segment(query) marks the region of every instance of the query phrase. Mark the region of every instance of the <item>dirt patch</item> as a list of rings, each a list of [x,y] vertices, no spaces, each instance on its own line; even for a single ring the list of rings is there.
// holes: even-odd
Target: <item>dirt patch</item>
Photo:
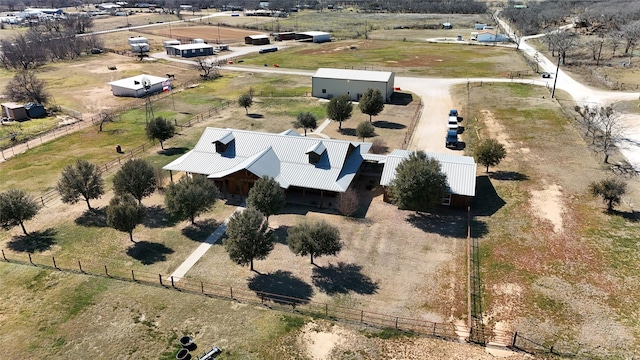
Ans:
[[[563,215],[562,188],[556,184],[552,184],[541,190],[531,190],[531,205],[535,214],[539,217],[548,221],[553,225],[553,231],[560,234],[563,230]]]
[[[224,27],[211,24],[213,25],[191,26],[179,27],[173,26],[169,29],[168,27],[156,28],[144,31],[156,35],[181,40],[202,39],[209,43],[233,43],[244,42],[244,37],[247,36],[260,34],[264,34],[264,32],[243,29]]]

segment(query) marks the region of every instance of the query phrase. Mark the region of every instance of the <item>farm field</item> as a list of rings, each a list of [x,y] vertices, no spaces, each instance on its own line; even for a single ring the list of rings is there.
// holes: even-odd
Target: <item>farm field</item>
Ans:
[[[521,336],[561,352],[599,358],[624,358],[640,351],[639,325],[636,320],[639,258],[635,241],[639,236],[634,205],[640,202],[640,189],[637,177],[626,178],[630,190],[622,204],[610,213],[588,193],[589,182],[613,175],[593,148],[582,139],[583,130],[571,121],[577,116],[567,95],[560,92],[554,101],[546,89],[519,84],[473,84],[454,87],[450,95],[464,115],[466,154],[471,155],[479,139],[496,138],[507,147],[507,158],[487,173],[478,166],[477,197],[472,206],[472,233],[480,243],[484,320],[493,329],[518,332]],[[0,262],[0,285],[4,290],[0,302],[1,338],[18,346],[0,346],[0,357],[21,355],[64,359],[68,354],[132,358],[174,358],[176,337],[192,332],[200,346],[223,345],[228,358],[282,359],[376,358],[382,353],[402,358],[486,358],[480,348],[411,337],[384,343],[343,325],[272,311],[253,304],[219,300],[106,279]],[[232,263],[219,242],[187,274],[188,279],[251,291],[275,292],[308,300],[430,321],[466,323],[466,213],[456,211],[428,214],[401,211],[381,200],[381,188],[359,183],[362,207],[359,217],[348,220],[328,210],[320,213],[311,207],[291,206],[269,220],[278,238],[274,252],[265,260],[256,262],[256,273]],[[40,146],[0,165],[0,191],[19,186],[35,192],[53,188],[62,167],[80,154],[92,161],[103,162],[116,158],[112,148],[116,142],[130,149],[146,142],[140,100],[114,98],[105,83],[115,77],[147,71],[176,74],[176,92],[153,100],[156,115],[182,121],[230,100],[232,104],[190,127],[181,128],[178,135],[166,143],[167,152],[155,146],[144,156],[156,166],[162,166],[191,149],[205,125],[276,132],[288,129],[299,111],[311,111],[323,122],[326,102],[303,96],[311,89],[308,77],[225,71],[219,80],[203,82],[189,65],[163,61],[147,63],[113,53],[45,66],[41,75],[54,89],[57,102],[92,115],[104,109],[116,109],[121,116],[100,134],[94,127]],[[135,245],[125,235],[105,226],[104,211],[112,192],[91,204],[99,208],[95,213],[85,212],[86,204],[54,204],[26,224],[33,237],[22,236],[19,227],[0,234],[0,247],[20,256],[32,255],[38,262],[49,263],[54,256],[61,267],[75,267],[77,259],[98,272],[103,265],[126,273],[130,269],[151,275],[171,273],[236,206],[223,203],[197,219],[197,227],[174,220],[164,209],[162,191],[143,201],[151,216],[134,233]],[[527,70],[527,66],[513,49],[393,41],[352,39],[243,58],[245,66],[278,63],[281,67],[311,69],[320,66],[357,66],[396,71],[402,75],[445,77],[503,77],[511,71]],[[320,257],[315,268],[307,258],[294,257],[284,242],[287,229],[306,218],[327,220],[340,228],[346,248],[336,257]],[[415,98],[408,106],[388,106],[374,120],[376,131],[390,149],[403,147],[409,121],[423,100]],[[353,128],[369,118],[355,107],[353,118],[342,124],[346,131],[339,133],[334,122],[323,132],[330,137],[355,140]],[[249,116],[234,101],[250,89],[257,95]],[[618,105],[621,110],[637,112],[638,100]],[[322,358],[313,343],[331,344]],[[273,97],[265,95],[287,91],[295,96]],[[2,72],[0,82],[10,79],[9,72]],[[105,64],[117,64],[117,71],[108,70]],[[108,189],[113,174],[106,174]],[[610,161],[623,160],[615,153]]]

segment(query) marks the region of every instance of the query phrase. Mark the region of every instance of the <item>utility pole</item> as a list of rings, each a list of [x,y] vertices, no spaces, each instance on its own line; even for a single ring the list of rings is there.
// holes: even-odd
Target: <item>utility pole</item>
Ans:
[[[601,39],[600,41],[600,45],[597,59],[596,66],[599,66],[599,61],[600,61],[602,46],[603,48],[604,39]]]
[[[558,58],[556,72],[555,74],[553,87],[551,97],[554,99],[557,80],[559,73],[559,69],[561,58],[561,53],[559,50],[558,54]]]

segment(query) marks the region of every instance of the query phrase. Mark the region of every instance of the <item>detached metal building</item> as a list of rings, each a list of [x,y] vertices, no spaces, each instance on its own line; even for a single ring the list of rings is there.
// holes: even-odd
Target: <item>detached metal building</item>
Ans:
[[[268,35],[254,35],[246,36],[245,39],[245,44],[259,45],[263,45],[270,44],[270,40]]]
[[[171,45],[166,47],[166,51],[168,55],[179,56],[186,58],[196,57],[201,56],[210,56],[214,54],[214,46],[208,44],[202,43],[190,43],[192,44]]]
[[[160,92],[163,90],[162,82],[168,81],[168,78],[142,74],[135,76],[110,82],[111,90],[114,96],[137,97],[143,97],[147,94],[152,94]],[[150,80],[150,88],[146,91],[143,85],[143,79],[146,78]]]
[[[308,32],[304,32],[296,33],[295,38],[300,41],[310,41],[314,43],[318,43],[329,42],[331,41],[331,37],[330,33],[317,31],[310,31]]]
[[[312,78],[312,96],[322,98],[328,99],[345,94],[349,95],[352,101],[358,101],[367,88],[379,89],[385,98],[385,102],[389,102],[394,91],[394,82],[395,76],[394,72],[355,70],[324,68],[319,68]]]

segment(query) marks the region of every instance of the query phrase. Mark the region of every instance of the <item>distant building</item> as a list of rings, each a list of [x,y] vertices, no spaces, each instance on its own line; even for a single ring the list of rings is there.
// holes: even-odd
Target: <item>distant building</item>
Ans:
[[[329,42],[331,41],[331,37],[330,33],[326,32],[316,31],[310,31],[306,32],[302,32],[296,33],[296,40],[303,41],[310,41],[314,43],[318,43]]]
[[[363,93],[369,88],[380,90],[386,102],[389,102],[394,91],[394,84],[395,74],[392,72],[372,71],[326,68],[319,68],[312,77],[312,96],[322,98],[330,99],[334,97],[346,94],[354,101],[359,101]]]
[[[187,58],[203,56],[209,56],[215,54],[214,46],[204,43],[193,43],[189,44],[171,45],[166,47],[166,51],[168,55],[177,56]]]
[[[268,35],[261,34],[259,35],[250,35],[245,37],[245,44],[258,45],[263,45],[270,44],[270,40]]]

